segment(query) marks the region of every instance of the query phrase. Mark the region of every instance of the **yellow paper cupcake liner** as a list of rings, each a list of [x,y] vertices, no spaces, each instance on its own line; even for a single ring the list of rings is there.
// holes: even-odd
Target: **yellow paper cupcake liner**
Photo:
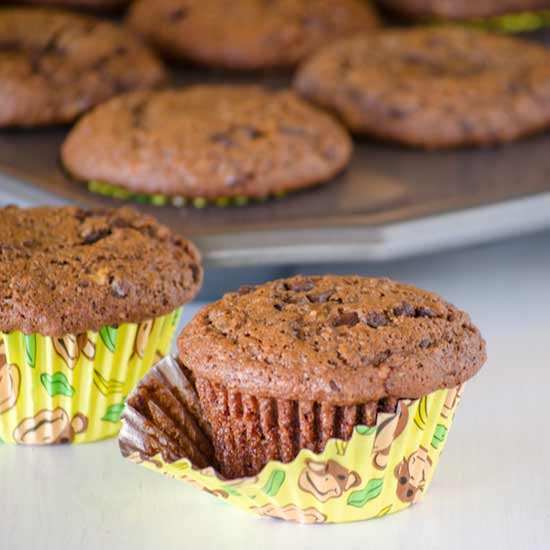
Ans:
[[[248,197],[244,196],[226,197],[219,197],[215,199],[209,199],[202,197],[198,197],[190,198],[182,196],[169,196],[161,194],[149,194],[133,192],[120,186],[105,182],[97,181],[89,181],[87,189],[91,192],[116,199],[129,200],[144,204],[149,204],[157,206],[164,206],[169,205],[177,207],[181,207],[190,206],[199,209],[209,206],[222,207],[220,208],[244,206],[253,203],[259,203],[264,202],[269,199],[281,198],[286,196],[287,192],[281,192],[263,197]]]
[[[269,462],[257,476],[226,481],[213,467],[198,469],[185,457],[171,463],[166,462],[160,453],[152,457],[145,457],[139,452],[131,452],[127,458],[152,470],[191,484],[244,510],[260,515],[304,523],[343,523],[384,516],[402,510],[419,501],[426,493],[442,453],[462,390],[461,386],[452,389],[436,391],[415,401],[402,400],[395,414],[380,413],[375,427],[357,426],[349,442],[331,438],[322,453],[318,454],[303,449],[291,463]],[[129,441],[133,436],[124,427],[120,437],[122,450],[124,436]]]
[[[117,435],[126,397],[155,362],[169,351],[172,338],[181,313],[180,308],[168,315],[138,324],[124,324],[117,327],[106,326],[99,331],[55,338],[34,334],[27,335],[20,332],[0,333],[0,441],[6,443],[31,444],[81,443],[99,440]]]

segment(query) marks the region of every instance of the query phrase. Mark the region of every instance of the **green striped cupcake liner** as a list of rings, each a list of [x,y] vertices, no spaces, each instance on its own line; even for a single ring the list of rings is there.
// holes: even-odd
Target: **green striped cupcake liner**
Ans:
[[[536,12],[526,12],[481,18],[468,19],[461,21],[451,21],[439,19],[431,20],[431,23],[438,25],[445,24],[460,25],[490,31],[494,31],[511,34],[515,33],[530,32],[546,28],[550,28],[550,10]]]
[[[278,199],[287,195],[287,192],[279,192],[263,197],[248,197],[244,196],[226,197],[219,197],[214,199],[210,199],[203,197],[198,197],[190,198],[182,196],[169,196],[161,194],[153,194],[137,193],[114,184],[98,181],[90,181],[87,185],[90,192],[117,199],[134,201],[143,204],[150,204],[156,206],[165,206],[169,205],[177,207],[193,207],[199,209],[211,206],[219,207],[223,208],[228,207],[243,206],[253,203],[259,203],[264,202],[269,199]]]

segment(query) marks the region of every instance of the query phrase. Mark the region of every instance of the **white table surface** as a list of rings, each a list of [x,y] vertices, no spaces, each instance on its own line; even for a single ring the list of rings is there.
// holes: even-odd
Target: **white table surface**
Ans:
[[[204,493],[122,460],[115,441],[76,447],[40,448],[0,447],[0,550],[104,549],[108,550],[244,548],[391,549],[550,549],[550,443],[549,432],[550,342],[550,233],[480,248],[388,264],[364,271],[400,278],[439,292],[471,313],[488,341],[489,363],[468,386],[435,479],[424,502],[404,512],[369,522],[332,526],[301,526],[247,515]],[[358,267],[345,267],[344,271],[358,271]]]

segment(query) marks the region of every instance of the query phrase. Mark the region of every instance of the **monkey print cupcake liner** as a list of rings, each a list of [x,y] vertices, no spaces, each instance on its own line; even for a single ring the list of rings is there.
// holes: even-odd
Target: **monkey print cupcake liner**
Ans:
[[[55,338],[34,334],[26,335],[20,332],[0,333],[0,440],[5,443],[30,444],[83,443],[116,436],[120,428],[120,418],[127,395],[156,361],[167,353],[181,313],[179,309],[167,315],[137,324],[123,324],[117,327],[106,326],[99,331]]]
[[[119,186],[105,182],[91,181],[87,185],[90,192],[117,199],[130,200],[144,204],[151,204],[157,206],[193,207],[199,209],[209,206],[213,206],[222,208],[243,206],[253,203],[260,203],[269,200],[284,198],[288,193],[282,192],[266,196],[261,198],[241,196],[229,197],[220,197],[213,199],[209,199],[202,197],[196,197],[190,198],[182,196],[170,196],[159,194],[150,194],[136,193]]]
[[[257,476],[227,480],[217,471],[209,435],[209,427],[202,418],[198,398],[186,369],[168,356],[154,367],[138,385],[128,399],[119,440],[121,451],[126,458],[147,468],[190,484],[249,512],[259,515],[303,523],[342,523],[369,519],[400,511],[421,500],[428,489],[443,450],[462,391],[462,385],[448,390],[439,390],[416,400],[400,400],[395,413],[378,413],[376,426],[356,426],[349,441],[330,439],[323,452],[316,454],[306,449],[301,450],[293,461],[286,464],[276,461],[269,462]]]

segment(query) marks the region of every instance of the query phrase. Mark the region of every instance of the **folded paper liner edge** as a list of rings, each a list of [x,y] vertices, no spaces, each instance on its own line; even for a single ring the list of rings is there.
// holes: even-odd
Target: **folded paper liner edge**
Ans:
[[[419,501],[427,491],[446,441],[464,385],[449,389],[438,390],[415,400],[401,400],[395,413],[378,413],[376,427],[356,426],[350,440],[330,439],[322,452],[317,454],[303,448],[292,462],[269,461],[257,476],[227,480],[211,465],[206,466],[201,458],[198,463],[189,457],[204,456],[204,451],[187,438],[186,444],[191,445],[191,452],[179,457],[170,442],[170,435],[164,434],[131,405],[132,395],[128,400],[119,437],[121,452],[126,458],[147,468],[192,485],[247,511],[260,515],[304,523],[341,523],[379,517],[402,510]],[[192,416],[201,415],[196,407],[199,397],[188,392],[193,386],[176,360],[166,356],[140,382],[134,393],[153,381],[161,381],[192,402],[186,413]],[[145,450],[144,441],[152,436],[155,443],[149,455]],[[194,424],[204,426],[204,421],[195,417]]]

